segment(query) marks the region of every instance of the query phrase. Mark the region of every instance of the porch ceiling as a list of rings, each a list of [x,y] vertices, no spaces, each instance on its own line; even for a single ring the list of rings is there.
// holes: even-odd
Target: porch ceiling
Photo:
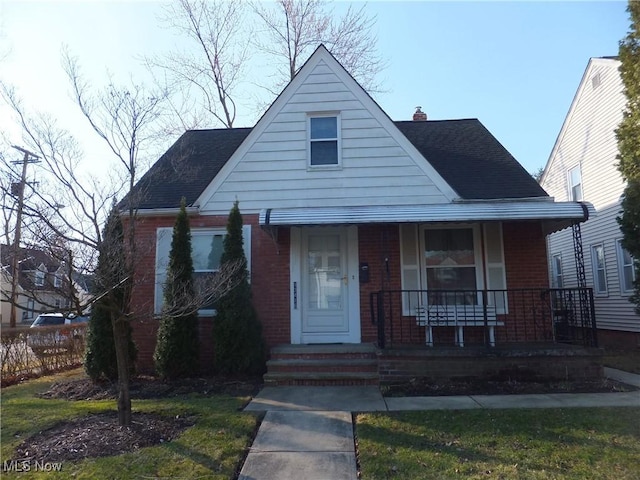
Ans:
[[[263,209],[260,213],[259,220],[261,226],[292,226],[339,225],[381,223],[448,223],[521,220],[540,220],[547,234],[568,227],[575,221],[582,222],[587,220],[593,208],[590,204],[578,202],[531,201],[462,202],[444,204],[376,206],[276,208]]]

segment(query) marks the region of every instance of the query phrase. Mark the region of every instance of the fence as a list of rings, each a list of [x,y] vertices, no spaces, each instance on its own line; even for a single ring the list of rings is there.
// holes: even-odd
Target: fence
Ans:
[[[2,380],[2,385],[11,384],[23,377],[36,377],[83,364],[85,345],[86,324],[30,328],[3,328],[0,337],[0,353]]]
[[[405,345],[424,345],[428,347],[439,345],[483,345],[490,347],[503,344],[524,343],[566,343],[597,347],[596,325],[592,288],[569,289],[451,290],[381,290],[370,295],[371,322],[377,326],[379,348],[394,347]]]

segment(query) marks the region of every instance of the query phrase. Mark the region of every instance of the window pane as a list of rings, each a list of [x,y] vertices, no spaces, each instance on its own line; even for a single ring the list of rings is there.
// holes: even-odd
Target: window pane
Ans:
[[[430,229],[425,231],[425,258],[427,266],[434,266],[475,265],[475,260],[473,242],[473,233],[472,229],[440,229],[432,230]]]
[[[623,290],[625,291],[629,291],[633,290],[633,277],[634,275],[633,266],[629,265],[628,266],[624,266],[623,271]]]
[[[337,138],[337,117],[318,117],[310,119],[311,135],[311,139],[320,139],[329,138],[333,139]]]
[[[571,200],[576,201],[582,201],[581,174],[580,167],[576,166],[569,171],[569,184],[571,196]]]
[[[429,290],[437,289],[456,290],[476,290],[476,282],[475,267],[466,267],[462,268],[427,268],[427,285]]]
[[[216,273],[210,272],[197,272],[193,274],[194,290],[196,295],[203,296],[203,292],[210,292],[214,291],[213,284],[215,277]],[[201,307],[201,310],[210,310],[214,309],[214,300],[207,302]]]
[[[318,165],[337,165],[338,163],[337,141],[317,141],[311,143],[311,165],[317,166]]]
[[[336,235],[325,235],[321,236],[310,236],[307,263],[309,294],[309,309],[314,310],[330,310],[342,308],[342,279],[341,266],[340,237]]]
[[[194,235],[192,238],[192,259],[193,257],[194,270],[199,271],[215,270],[219,269],[222,252],[223,236],[221,235]]]

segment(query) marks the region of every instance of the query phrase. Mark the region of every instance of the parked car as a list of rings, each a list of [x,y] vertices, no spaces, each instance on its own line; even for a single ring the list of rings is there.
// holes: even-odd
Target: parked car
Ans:
[[[30,327],[39,330],[29,334],[26,342],[36,355],[41,355],[54,353],[68,350],[74,347],[79,339],[83,338],[83,329],[82,325],[86,325],[88,321],[88,316],[70,315],[65,315],[61,313],[42,313],[36,318]],[[69,324],[69,328],[56,329],[47,327],[63,326]]]

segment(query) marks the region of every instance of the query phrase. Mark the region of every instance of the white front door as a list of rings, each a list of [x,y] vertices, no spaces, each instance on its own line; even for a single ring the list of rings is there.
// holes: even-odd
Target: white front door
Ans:
[[[292,268],[293,289],[295,297],[292,303],[292,343],[356,343],[360,341],[359,300],[359,287],[357,267],[357,229],[353,227],[317,227],[302,229],[292,232],[292,258],[296,250],[298,255],[297,268]],[[294,243],[298,243],[299,248],[295,248]]]

